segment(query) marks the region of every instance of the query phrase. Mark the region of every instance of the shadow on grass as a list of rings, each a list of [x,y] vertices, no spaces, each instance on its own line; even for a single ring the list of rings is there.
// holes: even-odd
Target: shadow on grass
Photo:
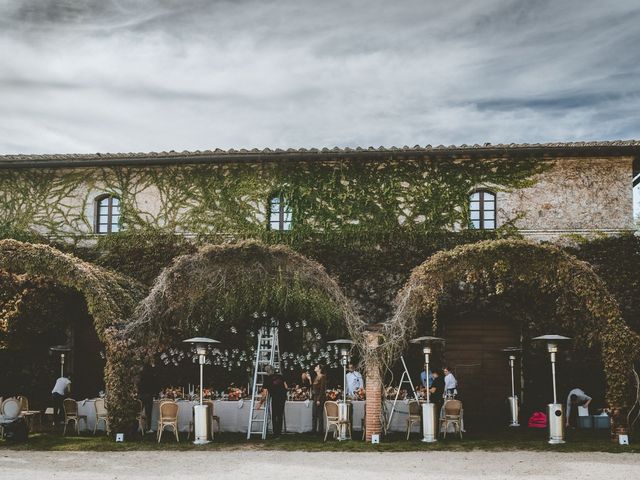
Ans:
[[[526,429],[504,429],[506,430],[487,433],[467,433],[462,440],[454,436],[429,444],[421,442],[418,434],[413,434],[408,442],[402,434],[392,434],[382,438],[380,444],[374,445],[362,441],[359,437],[359,432],[355,432],[354,440],[341,442],[330,439],[325,443],[321,436],[309,434],[287,434],[278,439],[256,440],[247,441],[245,434],[235,433],[225,433],[216,435],[215,440],[207,445],[194,445],[182,435],[178,444],[172,435],[163,436],[162,442],[158,444],[154,435],[148,435],[143,439],[136,437],[119,444],[104,436],[81,435],[64,437],[54,433],[42,433],[32,434],[27,442],[22,444],[10,444],[0,439],[0,449],[44,451],[185,451],[256,450],[267,450],[325,452],[343,451],[350,452],[398,452],[421,451],[466,451],[477,450],[492,451],[527,450],[527,451],[640,453],[640,445],[622,446],[612,443],[607,432],[602,433],[588,432],[569,432],[566,445],[552,445],[546,444],[546,430],[538,431]]]

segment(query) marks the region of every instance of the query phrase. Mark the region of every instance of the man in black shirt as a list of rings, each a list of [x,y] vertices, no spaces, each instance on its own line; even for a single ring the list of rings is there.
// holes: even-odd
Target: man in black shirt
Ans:
[[[437,404],[441,404],[443,400],[444,386],[445,388],[444,378],[440,374],[439,370],[435,369],[432,372],[432,376],[433,380],[432,385],[430,389],[430,401]]]
[[[274,366],[268,365],[264,368],[267,375],[264,381],[263,388],[263,398],[266,398],[267,391],[271,398],[271,402],[272,422],[274,437],[280,437],[282,430],[284,411],[288,388],[283,376],[275,371]],[[259,403],[264,403],[264,400]]]

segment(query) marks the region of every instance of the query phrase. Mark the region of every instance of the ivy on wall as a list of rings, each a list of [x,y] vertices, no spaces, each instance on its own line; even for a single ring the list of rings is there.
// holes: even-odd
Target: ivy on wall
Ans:
[[[98,193],[117,194],[121,199],[122,222],[125,229],[163,228],[171,231],[192,233],[197,235],[224,234],[262,236],[266,229],[267,201],[275,193],[284,194],[293,209],[294,225],[292,236],[305,236],[312,232],[388,231],[403,225],[404,229],[423,233],[459,228],[468,224],[467,197],[472,188],[488,185],[505,191],[534,184],[535,175],[549,168],[552,162],[534,158],[516,159],[472,159],[446,160],[427,157],[411,157],[398,161],[346,160],[303,162],[279,162],[143,167],[113,167],[74,169],[0,170],[0,224],[19,230],[33,229],[54,236],[84,236],[92,232],[92,201]]]
[[[484,242],[457,247],[449,251],[438,253],[413,270],[410,279],[398,295],[396,315],[383,328],[384,348],[377,352],[383,364],[391,361],[405,348],[407,340],[418,331],[418,326],[431,323],[431,331],[436,334],[439,324],[441,310],[450,304],[474,303],[483,298],[507,298],[514,293],[522,298],[524,294],[534,306],[540,298],[551,294],[555,300],[553,314],[537,317],[529,330],[537,335],[545,334],[548,330],[573,337],[574,344],[601,350],[607,382],[606,400],[613,410],[614,421],[623,423],[622,412],[629,405],[632,363],[640,357],[640,336],[632,331],[623,321],[616,301],[590,265],[553,246],[535,244],[527,241],[510,239]]]

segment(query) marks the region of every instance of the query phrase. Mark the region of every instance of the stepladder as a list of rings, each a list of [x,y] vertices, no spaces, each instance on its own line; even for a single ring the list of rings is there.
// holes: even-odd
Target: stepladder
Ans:
[[[257,345],[253,373],[253,381],[251,391],[251,401],[247,432],[247,439],[249,439],[254,435],[260,435],[262,439],[266,439],[269,426],[269,422],[271,410],[271,400],[268,395],[263,394],[264,381],[267,375],[266,367],[271,366],[276,371],[280,371],[280,354],[278,336],[278,328],[277,324],[261,327],[258,336]]]
[[[413,396],[414,400],[419,401],[416,391],[407,367],[403,356],[400,356],[403,368],[403,372],[399,383],[393,403],[390,411],[387,416],[386,407],[386,403],[385,401],[383,410],[386,421],[386,426],[385,431],[389,431],[393,417],[395,412],[398,399],[403,386],[408,384],[410,388],[411,395]]]

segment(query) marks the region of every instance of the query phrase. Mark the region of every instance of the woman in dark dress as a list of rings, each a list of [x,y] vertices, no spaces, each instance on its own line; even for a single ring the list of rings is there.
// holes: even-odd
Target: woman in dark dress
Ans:
[[[263,398],[266,398],[267,391],[271,399],[271,409],[273,432],[275,439],[281,435],[283,423],[285,404],[286,403],[288,387],[282,375],[275,372],[275,370],[271,365],[267,365],[264,371],[268,374],[264,381],[263,390]],[[262,408],[263,399],[257,407]]]
[[[327,383],[326,374],[326,368],[322,365],[318,364],[314,369],[316,376],[312,385],[313,417],[312,430],[315,433],[324,433],[324,404],[326,400],[326,387]]]

